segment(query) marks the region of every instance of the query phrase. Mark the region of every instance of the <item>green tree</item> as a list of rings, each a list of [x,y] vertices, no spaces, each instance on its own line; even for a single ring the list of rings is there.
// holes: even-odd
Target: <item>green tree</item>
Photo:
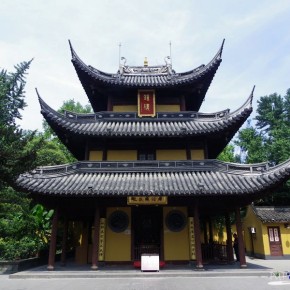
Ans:
[[[30,209],[31,201],[26,194],[15,191],[11,186],[15,186],[15,181],[20,174],[35,167],[36,154],[43,144],[43,138],[39,138],[35,141],[36,131],[23,131],[16,123],[17,119],[21,119],[21,111],[26,105],[24,98],[25,94],[24,88],[26,83],[25,79],[26,73],[32,61],[28,61],[15,66],[15,72],[8,72],[2,69],[0,73],[0,259],[17,259],[30,257],[36,254],[40,247],[39,239],[37,239],[36,233],[35,220]]]
[[[0,260],[13,260],[31,257],[36,255],[42,245],[36,235],[36,224],[30,210],[31,203],[31,199],[29,199],[27,194],[18,192],[10,187],[5,187],[0,192]]]
[[[248,121],[247,126],[247,127],[239,131],[238,135],[238,139],[234,143],[242,150],[240,151],[244,153],[245,157],[245,159],[244,157],[246,163],[257,163],[268,160],[267,159],[267,153],[265,147],[264,139],[262,133],[257,130],[253,125],[252,127],[251,121]]]
[[[235,144],[240,147],[242,151],[246,154],[245,162],[251,163],[258,162],[268,161],[272,164],[275,165],[284,161],[290,157],[290,89],[288,89],[285,96],[283,98],[275,93],[268,96],[262,96],[258,102],[257,114],[254,120],[256,121],[255,126],[250,123],[249,122],[247,128],[240,130]]]
[[[235,146],[232,144],[228,144],[224,149],[219,155],[217,158],[219,160],[227,162],[240,162],[240,157],[236,154],[235,153]]]
[[[16,120],[21,118],[21,110],[23,110],[26,105],[24,99],[25,93],[24,89],[26,83],[25,78],[26,72],[29,68],[31,61],[25,62],[15,66],[15,72],[10,73],[2,69],[0,73],[0,190],[5,187],[10,185],[14,185],[15,180],[20,173],[31,169],[36,165],[34,164],[36,153],[43,143],[41,138],[30,147],[30,143],[33,139],[35,135],[35,132],[29,131],[24,131],[16,124]]]
[[[250,121],[247,127],[239,131],[235,144],[240,147],[245,156],[244,161],[247,163],[254,163],[268,161],[273,165],[276,165],[286,160],[290,157],[290,89],[288,89],[285,96],[281,96],[276,93],[261,97],[258,101],[257,114],[254,120],[257,122],[253,126]],[[266,205],[290,205],[290,182],[288,181],[275,193],[260,200],[259,203]]]

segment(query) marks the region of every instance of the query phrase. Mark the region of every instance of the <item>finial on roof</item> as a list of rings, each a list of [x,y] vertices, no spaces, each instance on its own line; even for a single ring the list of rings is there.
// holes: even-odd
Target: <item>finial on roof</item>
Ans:
[[[144,62],[144,67],[147,67],[148,66],[148,62],[147,57],[145,57]]]
[[[253,96],[255,88],[255,85],[254,85],[250,96],[250,101],[252,105]]]
[[[171,46],[172,44],[170,39],[169,45],[170,51],[170,55],[169,55],[171,63],[172,66],[172,59]]]
[[[225,37],[222,42],[222,44],[218,53],[220,58],[222,57],[222,54],[225,41]]]
[[[122,46],[120,41],[119,46],[119,68],[121,65],[121,46]]]
[[[68,40],[71,52],[72,58],[74,55],[74,48],[73,50],[72,44],[70,40]]]

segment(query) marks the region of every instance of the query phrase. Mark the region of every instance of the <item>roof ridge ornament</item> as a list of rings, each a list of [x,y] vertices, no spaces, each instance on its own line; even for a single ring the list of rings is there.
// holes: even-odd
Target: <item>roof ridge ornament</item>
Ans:
[[[144,66],[132,66],[126,65],[126,61],[127,61],[125,57],[121,57],[121,62],[122,60],[125,62],[121,63],[120,61],[120,65],[119,69],[118,74],[125,75],[171,75],[175,73],[172,69],[172,65],[170,56],[166,56],[164,59],[165,63],[165,65],[160,65],[148,66],[148,62],[147,57],[145,57],[144,62]]]

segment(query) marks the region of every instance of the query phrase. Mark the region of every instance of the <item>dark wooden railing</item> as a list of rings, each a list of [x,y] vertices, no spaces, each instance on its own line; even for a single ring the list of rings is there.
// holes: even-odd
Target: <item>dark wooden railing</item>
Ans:
[[[202,244],[202,257],[204,261],[223,261],[227,260],[227,250],[226,245],[217,243],[210,243],[208,244]]]

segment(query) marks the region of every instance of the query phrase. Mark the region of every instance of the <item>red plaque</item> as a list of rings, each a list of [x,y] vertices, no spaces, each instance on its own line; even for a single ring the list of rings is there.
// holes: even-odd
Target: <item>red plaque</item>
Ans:
[[[155,94],[154,90],[139,90],[138,93],[138,116],[141,117],[153,117],[156,115],[155,104]]]

